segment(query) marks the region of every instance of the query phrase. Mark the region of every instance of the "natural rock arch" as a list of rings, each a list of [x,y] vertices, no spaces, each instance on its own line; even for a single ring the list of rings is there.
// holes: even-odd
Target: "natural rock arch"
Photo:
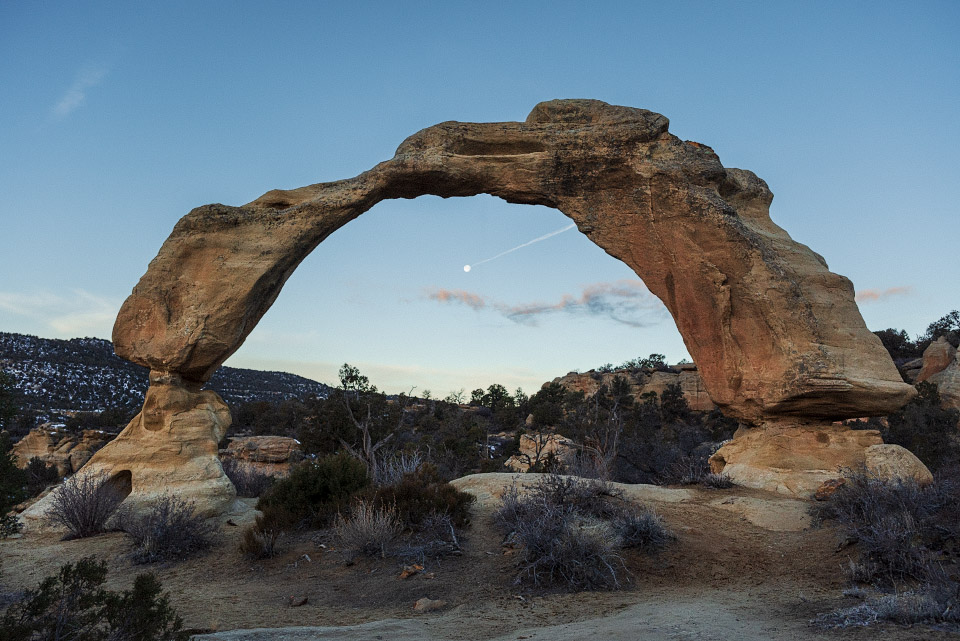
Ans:
[[[510,202],[546,205],[562,211],[597,245],[632,268],[670,311],[712,397],[727,413],[752,421],[785,414],[829,418],[885,413],[903,405],[910,393],[878,339],[866,327],[855,304],[852,283],[829,271],[822,257],[792,239],[769,219],[768,209],[773,196],[765,183],[749,171],[724,168],[711,148],[669,135],[667,119],[656,113],[589,100],[560,100],[537,104],[524,123],[440,123],[404,140],[393,158],[352,179],[284,191],[274,190],[243,207],[212,205],[196,208],[179,222],[119,313],[113,336],[117,354],[158,372],[179,374],[189,386],[200,387],[240,345],[274,301],[291,272],[326,237],[382,200],[431,194],[446,197],[489,193]]]
[[[112,468],[129,455],[140,459],[144,472],[133,471],[133,497],[155,495],[160,454],[144,461],[144,448],[179,456],[175,485],[200,479],[205,492],[226,501],[233,496],[208,444],[229,424],[229,413],[214,393],[199,391],[212,374],[241,344],[273,302],[291,273],[326,237],[382,200],[433,195],[448,197],[487,193],[514,203],[547,205],[563,212],[597,245],[632,268],[669,309],[712,398],[726,413],[755,424],[783,418],[820,420],[888,413],[904,404],[915,391],[903,381],[879,340],[866,327],[855,304],[853,287],[847,279],[829,271],[823,257],[793,240],[768,217],[772,195],[765,182],[747,170],[724,168],[711,148],[668,134],[668,119],[657,113],[590,100],[557,100],[538,104],[523,123],[442,123],[420,131],[403,142],[393,158],[354,178],[288,190],[275,190],[240,208],[216,204],[197,208],[180,220],[119,312],[113,336],[117,354],[151,369],[151,386],[143,411],[119,438],[91,460],[94,467]],[[184,442],[196,457],[185,464]]]

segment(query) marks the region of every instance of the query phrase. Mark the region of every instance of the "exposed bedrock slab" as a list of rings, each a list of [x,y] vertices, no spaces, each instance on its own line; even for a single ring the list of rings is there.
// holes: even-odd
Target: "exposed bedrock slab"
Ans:
[[[749,171],[724,168],[711,148],[670,135],[666,117],[652,112],[590,100],[559,100],[538,104],[524,122],[480,123],[444,122],[416,133],[401,144],[393,158],[354,178],[288,190],[273,190],[242,208],[215,204],[197,208],[181,219],[120,311],[113,334],[117,354],[159,372],[178,372],[191,386],[200,386],[240,345],[274,301],[293,270],[326,237],[383,199],[435,195],[447,197],[488,193],[513,203],[539,204],[559,209],[606,252],[630,266],[668,307],[714,401],[729,414],[752,421],[771,416],[796,415],[835,419],[886,413],[903,405],[915,392],[903,382],[879,340],[866,327],[855,304],[852,283],[829,271],[824,259],[771,222],[768,211],[772,195],[765,182]]]

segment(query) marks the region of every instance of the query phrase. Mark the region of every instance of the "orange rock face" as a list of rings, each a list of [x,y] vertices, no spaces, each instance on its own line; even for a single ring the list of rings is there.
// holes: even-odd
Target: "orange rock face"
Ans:
[[[926,381],[935,375],[945,370],[956,360],[957,354],[957,349],[950,344],[945,337],[941,337],[936,341],[931,343],[926,349],[923,354],[922,361],[922,366],[915,380],[918,383]]]
[[[643,371],[615,370],[611,372],[600,372],[593,370],[583,373],[572,372],[562,377],[555,378],[551,383],[556,383],[572,391],[582,391],[588,398],[592,396],[605,384],[609,390],[615,377],[622,377],[629,382],[631,395],[639,402],[644,394],[653,393],[659,396],[669,385],[680,384],[685,399],[692,410],[699,411],[711,411],[717,407],[713,402],[694,365],[690,364],[676,365],[668,371]]]
[[[54,466],[60,476],[66,476],[76,472],[102,447],[113,437],[109,434],[96,430],[84,430],[79,435],[66,433],[57,429],[41,426],[32,430],[13,446],[12,450],[17,457],[17,465],[24,469],[35,456],[46,464]]]

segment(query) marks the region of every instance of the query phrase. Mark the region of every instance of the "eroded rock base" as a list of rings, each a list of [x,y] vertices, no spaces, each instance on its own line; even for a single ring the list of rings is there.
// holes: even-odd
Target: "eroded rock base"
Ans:
[[[884,444],[877,430],[854,430],[842,425],[820,423],[776,422],[753,428],[742,428],[710,458],[711,472],[725,474],[739,485],[801,498],[810,498],[823,483],[843,477],[846,471],[863,468],[884,478],[912,478],[922,483],[932,482],[933,478],[926,466],[909,451],[898,445]]]
[[[81,470],[79,474],[105,474],[118,491],[127,495],[122,504],[136,513],[146,510],[162,495],[176,495],[193,502],[197,512],[205,517],[218,516],[236,510],[236,490],[224,473],[218,457],[218,444],[232,421],[229,408],[214,391],[191,391],[177,376],[151,373],[151,384],[146,395],[143,409],[116,438],[97,452]],[[50,508],[55,491],[32,506],[21,515],[27,525],[40,528]]]

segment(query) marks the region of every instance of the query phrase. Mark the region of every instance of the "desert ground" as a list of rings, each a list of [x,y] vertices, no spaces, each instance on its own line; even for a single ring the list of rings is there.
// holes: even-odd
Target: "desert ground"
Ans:
[[[91,555],[110,560],[109,589],[128,589],[135,574],[148,570],[157,574],[186,625],[200,639],[227,641],[332,639],[451,640],[576,639],[721,640],[738,639],[759,641],[813,639],[904,641],[960,638],[956,630],[885,625],[824,631],[809,624],[816,614],[858,602],[841,594],[846,585],[842,569],[854,549],[840,546],[831,528],[811,528],[806,502],[750,489],[665,488],[642,485],[620,485],[625,499],[651,505],[662,517],[677,539],[656,556],[627,555],[623,590],[569,593],[514,584],[514,551],[504,545],[491,520],[500,492],[517,475],[480,473],[453,482],[476,496],[471,524],[462,537],[463,555],[427,561],[422,571],[402,579],[403,563],[392,558],[361,558],[352,562],[325,533],[305,532],[286,535],[281,556],[259,562],[244,558],[237,549],[244,524],[239,518],[223,524],[219,544],[207,554],[171,565],[133,566],[125,534],[111,533],[88,539],[63,541],[57,532],[28,531],[18,538],[1,541],[0,591],[5,601],[24,588],[32,587],[63,564]],[[437,611],[416,613],[413,603],[425,597],[446,602]],[[521,484],[533,482],[537,474],[519,475]]]

